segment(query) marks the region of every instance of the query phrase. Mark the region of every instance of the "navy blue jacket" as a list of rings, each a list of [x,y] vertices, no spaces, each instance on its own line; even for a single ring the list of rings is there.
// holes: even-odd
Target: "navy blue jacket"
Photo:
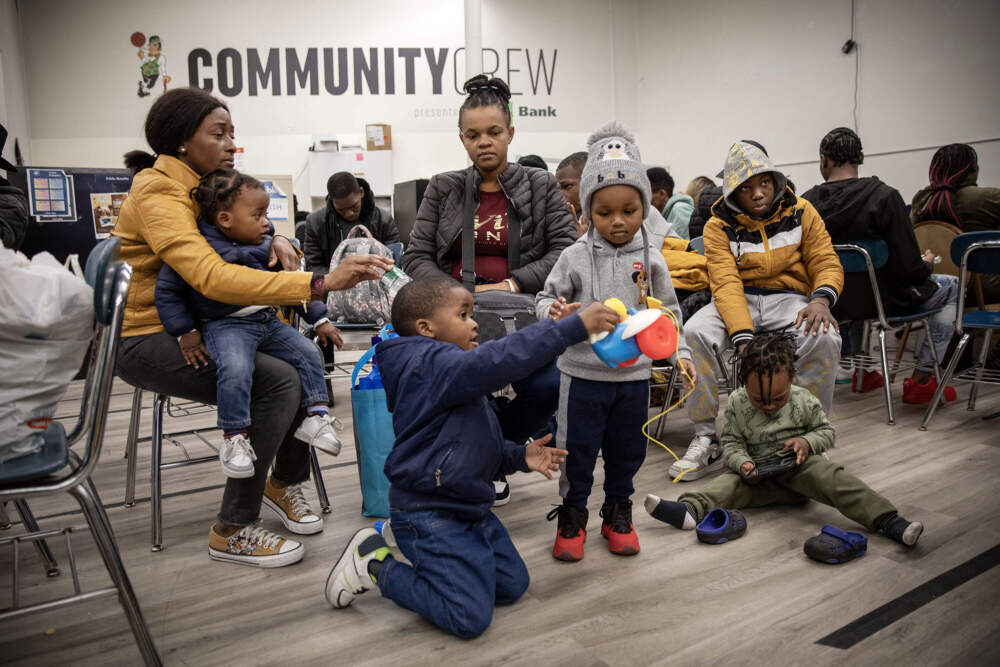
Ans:
[[[224,303],[206,298],[192,288],[168,265],[164,263],[158,276],[155,291],[155,304],[161,321],[168,333],[174,336],[179,336],[199,327],[201,322],[223,318],[246,307]],[[259,245],[244,245],[230,239],[217,227],[199,219],[198,229],[224,261],[269,272],[268,263],[273,237],[268,237]],[[322,301],[312,301],[307,310],[299,308],[299,313],[311,324],[328,315],[325,305]]]
[[[392,412],[396,441],[383,469],[390,482],[390,506],[403,511],[448,510],[467,520],[478,520],[490,510],[495,498],[493,481],[498,472],[527,471],[524,447],[504,439],[497,418],[488,401],[488,395],[548,364],[569,346],[587,339],[587,332],[578,314],[557,322],[548,318],[507,336],[466,351],[453,344],[421,336],[396,337],[377,344],[375,356],[386,392],[388,408]]]

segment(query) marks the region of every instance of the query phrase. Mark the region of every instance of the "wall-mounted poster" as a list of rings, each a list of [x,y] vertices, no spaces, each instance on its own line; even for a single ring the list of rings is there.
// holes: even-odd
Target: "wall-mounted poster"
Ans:
[[[108,238],[115,225],[122,205],[128,193],[93,193],[90,195],[96,239]]]
[[[30,214],[36,218],[40,223],[53,222],[72,222],[77,220],[72,178],[60,169],[29,169],[27,171],[27,181],[29,196]]]
[[[158,81],[162,83],[163,92],[167,91],[167,84],[172,80],[166,70],[166,62],[163,55],[161,38],[157,35],[150,36],[148,41],[143,33],[138,31],[131,34],[130,40],[133,46],[138,47],[138,57],[140,61],[140,79],[138,85],[138,93],[139,98],[151,95],[154,91],[154,87]]]

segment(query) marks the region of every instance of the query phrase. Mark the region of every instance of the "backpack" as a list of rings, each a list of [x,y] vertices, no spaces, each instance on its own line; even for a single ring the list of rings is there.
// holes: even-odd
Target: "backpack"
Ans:
[[[354,323],[376,323],[380,326],[389,321],[391,302],[381,282],[376,280],[366,280],[349,289],[329,292],[327,299],[327,307],[331,320]],[[347,255],[375,255],[392,259],[392,253],[388,248],[373,237],[367,227],[359,224],[353,227],[342,242],[337,246],[331,258],[329,270],[334,270]]]

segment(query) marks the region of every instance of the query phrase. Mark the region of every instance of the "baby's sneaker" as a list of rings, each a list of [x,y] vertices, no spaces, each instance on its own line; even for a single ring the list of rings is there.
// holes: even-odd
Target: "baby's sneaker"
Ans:
[[[377,575],[373,574],[369,564],[373,561],[382,562],[391,557],[388,546],[376,530],[368,527],[359,531],[354,535],[328,576],[325,587],[325,598],[335,608],[344,608],[350,605],[356,596],[374,588],[377,583]]]
[[[220,464],[225,475],[230,478],[240,479],[253,477],[255,473],[254,463],[257,458],[248,438],[243,434],[237,434],[225,438],[219,452]]]
[[[335,427],[340,423],[328,414],[315,414],[306,417],[294,433],[295,438],[307,443],[316,449],[335,456],[340,453],[342,444],[336,433]]]
[[[609,550],[613,553],[619,555],[636,555],[640,549],[636,532],[632,520],[632,502],[628,500],[624,502],[611,504],[606,502],[600,510],[600,516],[603,517],[602,534],[608,541]]]

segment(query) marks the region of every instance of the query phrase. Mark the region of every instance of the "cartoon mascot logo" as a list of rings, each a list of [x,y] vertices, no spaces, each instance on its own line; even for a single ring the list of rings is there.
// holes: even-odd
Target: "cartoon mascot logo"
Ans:
[[[162,77],[163,92],[167,91],[167,84],[171,81],[171,77],[167,75],[165,60],[162,51],[162,43],[160,37],[156,35],[151,35],[147,43],[146,37],[140,32],[134,32],[131,36],[131,42],[133,46],[138,47],[138,56],[141,61],[140,69],[141,79],[138,83],[138,97],[144,97],[149,96],[158,80]]]

